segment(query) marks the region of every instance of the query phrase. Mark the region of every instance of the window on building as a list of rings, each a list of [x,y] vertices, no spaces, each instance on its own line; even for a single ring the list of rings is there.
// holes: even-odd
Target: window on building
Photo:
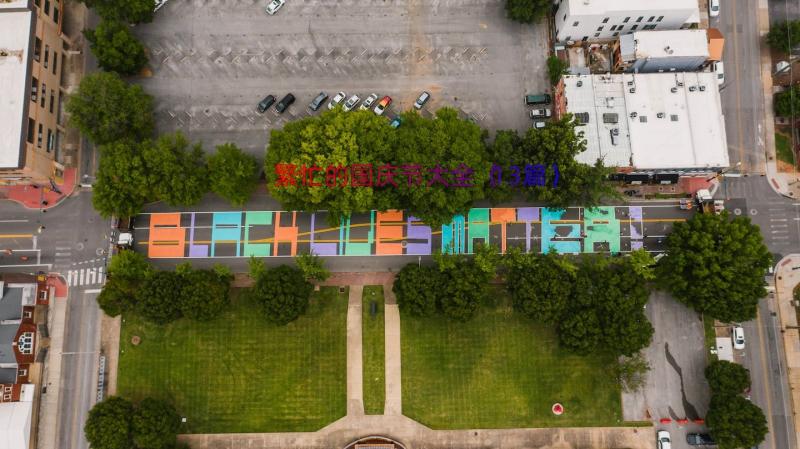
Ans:
[[[55,75],[57,71],[58,60],[58,56],[59,54],[54,49],[53,56],[53,60],[52,73]]]
[[[582,41],[586,41],[588,40],[588,36],[583,36]]]
[[[616,29],[616,25],[612,25],[610,29],[610,31],[615,31]]]
[[[562,22],[563,21],[565,21],[567,16],[566,12],[563,16]]]
[[[19,351],[23,354],[32,354],[33,350],[33,332],[24,332],[20,337],[18,341],[18,345]]]
[[[575,27],[577,27],[579,25],[579,21],[575,21],[572,26]]]
[[[47,144],[46,148],[47,152],[51,152],[54,148],[55,138],[55,136],[51,129],[48,128],[47,133]]]
[[[49,46],[47,45],[45,45],[44,57],[44,61],[43,64],[45,69],[48,68],[49,60]]]
[[[53,20],[57,25],[59,21],[59,11],[58,7],[54,6]]]
[[[31,311],[24,311],[23,313],[23,317],[26,318],[32,318],[33,314]],[[46,291],[45,294],[46,296]]]
[[[40,57],[41,49],[42,42],[40,38],[35,38],[34,54],[34,58],[37,62],[40,61]]]
[[[44,7],[44,13],[45,15],[49,15],[50,13],[50,0],[45,0]]]
[[[55,97],[55,91],[52,89],[51,88],[50,97],[49,112],[52,114],[54,111]]]
[[[35,6],[39,7],[40,5],[40,0],[34,0]]]
[[[37,147],[40,148],[41,148],[42,144],[43,125],[40,123],[38,126],[37,143]]]
[[[631,28],[631,31],[635,31],[638,27],[638,25],[637,24],[633,24]]]
[[[609,18],[607,17],[603,19],[602,23],[607,23],[609,20]]]
[[[31,101],[36,102],[38,101],[38,79],[34,77],[32,77],[31,97]]]
[[[18,376],[21,377],[27,376],[27,369],[21,368],[18,371]]]
[[[624,18],[623,23],[628,23],[628,21],[629,21],[631,17],[625,17],[625,20]]]
[[[617,31],[622,31],[624,27],[624,25],[620,25],[617,27]]]
[[[655,16],[651,16],[647,21],[648,22],[652,22],[655,18]]]
[[[642,21],[643,20],[643,16],[639,16],[636,21],[637,23]]]
[[[45,106],[46,98],[46,94],[47,90],[46,87],[46,83],[43,82],[42,84],[41,93],[41,97],[40,95],[41,100],[40,104],[42,108],[43,107]]]
[[[565,40],[567,41],[571,41],[571,36],[566,36]]]
[[[617,37],[619,34],[619,32],[614,32],[612,36],[613,37]]]
[[[661,22],[664,18],[664,16],[659,16],[656,21],[659,22]]]
[[[598,27],[597,30],[598,32],[602,32],[604,27],[602,26]]]
[[[34,143],[35,121],[29,117],[28,121],[27,138],[27,142],[32,144]]]
[[[596,38],[600,37],[600,33],[598,32],[599,33],[595,33],[594,36]]]

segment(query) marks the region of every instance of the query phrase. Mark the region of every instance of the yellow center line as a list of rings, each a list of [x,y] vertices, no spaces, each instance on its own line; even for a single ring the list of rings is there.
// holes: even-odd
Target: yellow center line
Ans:
[[[25,238],[30,238],[34,235],[32,234],[0,234],[0,239]]]

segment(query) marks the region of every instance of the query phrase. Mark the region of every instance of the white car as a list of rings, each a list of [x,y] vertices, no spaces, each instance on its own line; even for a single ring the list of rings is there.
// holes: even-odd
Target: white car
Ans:
[[[741,326],[734,326],[732,330],[732,340],[734,349],[741,350],[745,349],[745,340],[744,331]]]
[[[724,63],[721,61],[717,61],[712,63],[712,67],[713,71],[716,75],[717,81],[720,86],[725,83],[724,67]]]
[[[373,93],[367,97],[362,103],[359,107],[359,110],[366,110],[370,109],[373,103],[377,100],[378,96],[377,94]]]
[[[661,430],[657,432],[657,449],[671,449],[671,442],[670,435],[668,431]]]
[[[353,94],[347,101],[344,105],[343,109],[347,112],[352,110],[358,104],[360,100],[360,96]]]
[[[709,0],[709,16],[711,17],[715,17],[719,16],[720,10],[720,5],[719,0]]]
[[[343,102],[346,97],[346,93],[342,92],[338,92],[328,104],[328,109],[331,110],[335,107]]]
[[[286,0],[273,0],[267,5],[266,10],[267,14],[272,15],[273,15],[284,5],[285,1]]]

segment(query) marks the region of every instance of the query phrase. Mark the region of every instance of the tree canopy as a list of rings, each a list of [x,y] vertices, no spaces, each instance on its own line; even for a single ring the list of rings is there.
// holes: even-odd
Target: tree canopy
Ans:
[[[776,114],[781,117],[797,117],[800,113],[800,85],[794,85],[784,91],[777,93],[775,96],[774,106]]]
[[[792,20],[771,25],[767,37],[767,44],[773,49],[787,54],[800,45],[800,20]]]
[[[264,268],[262,264],[260,269],[250,271],[255,275],[255,284],[251,291],[252,297],[262,305],[264,313],[268,320],[280,325],[287,324],[295,320],[305,313],[309,304],[309,300],[313,287],[306,279],[302,271],[295,267],[284,265],[273,268]]]
[[[129,250],[122,250],[111,259],[108,269],[109,278],[97,298],[97,302],[102,310],[110,316],[116,316],[126,311],[132,310],[136,303],[136,293],[140,284],[154,271],[142,254]]]
[[[722,360],[714,360],[705,368],[705,376],[713,394],[740,394],[750,386],[750,382],[749,371],[740,364]]]
[[[94,9],[98,15],[104,19],[111,19],[131,23],[146,23],[151,22],[154,14],[155,4],[155,0],[80,0],[88,7]]]
[[[131,418],[131,426],[133,434],[133,441],[137,449],[171,449],[175,446],[177,434],[180,427],[180,417],[171,403],[151,398],[145,398],[138,405]]]
[[[230,303],[229,294],[230,286],[233,276],[226,266],[218,266],[213,270],[194,270],[187,264],[177,270],[183,281],[180,295],[178,299],[182,316],[196,321],[209,321],[215,319]]]
[[[712,436],[720,449],[750,448],[760,444],[764,439],[768,431],[767,420],[762,410],[752,402],[739,395],[713,394],[706,418],[706,423]]]
[[[143,156],[147,164],[149,184],[155,196],[173,206],[186,206],[196,204],[208,190],[207,179],[207,172],[202,147],[199,143],[190,146],[189,142],[180,131],[172,135],[168,134],[160,136],[154,145],[144,145],[143,150]]]
[[[132,449],[132,439],[130,418],[134,410],[133,404],[126,399],[116,396],[112,396],[94,405],[90,411],[84,427],[84,433],[91,447],[95,449]]]
[[[138,214],[152,196],[148,176],[148,170],[146,162],[141,150],[142,146],[152,145],[149,141],[139,144],[128,138],[104,145],[100,149],[100,158],[99,167],[96,173],[96,181],[93,187],[92,203],[96,211],[102,216],[107,218],[113,215],[124,217],[128,217]]]
[[[392,289],[396,296],[399,309],[404,313],[416,316],[430,316],[437,312],[438,304],[439,290],[443,282],[443,277],[440,272],[427,266],[423,267],[417,264],[410,263],[404,266],[397,275]]]
[[[69,96],[66,106],[66,110],[70,117],[70,123],[95,144],[100,145],[111,143],[126,138],[141,140],[152,136],[154,125],[152,114],[152,98],[138,85],[128,85],[115,73],[99,72],[85,75],[76,91]]]
[[[530,24],[537,22],[547,15],[552,9],[554,4],[549,0],[506,0],[505,7],[508,18],[517,22]]]
[[[136,296],[136,313],[148,321],[158,324],[166,324],[181,317],[181,293],[185,285],[185,280],[179,273],[170,271],[157,271],[147,277],[141,285]]]
[[[569,63],[561,59],[557,56],[551,55],[546,62],[547,63],[548,75],[550,83],[553,86],[557,85],[564,74],[568,73]]]
[[[96,28],[84,30],[84,35],[91,45],[91,50],[97,59],[100,67],[107,71],[128,75],[137,74],[147,63],[147,57],[143,46],[135,37],[128,26],[116,20],[102,20]]]
[[[255,157],[246,154],[233,143],[226,143],[216,147],[216,152],[208,158],[208,173],[211,190],[236,206],[243,206],[250,197],[257,187],[259,166]]]
[[[180,425],[180,417],[175,409],[170,403],[150,398],[144,398],[140,403],[135,405],[122,397],[111,396],[93,406],[84,427],[84,431],[87,439],[93,449],[172,449],[176,447],[176,439]]]
[[[295,257],[295,262],[300,270],[301,270],[308,281],[317,281],[321,282],[324,281],[330,277],[330,272],[325,268],[323,259],[314,254],[304,253]]]
[[[110,277],[116,278],[130,283],[139,282],[145,279],[153,270],[153,269],[143,254],[130,250],[125,249],[120,251],[112,257],[107,270]]]
[[[547,324],[557,324],[561,319],[566,309],[567,303],[572,294],[577,268],[569,259],[551,252],[543,255],[530,253],[513,256],[512,261],[508,263],[507,288],[511,296],[514,308],[519,312],[532,319]]]
[[[662,286],[678,299],[699,312],[704,313],[725,322],[746,321],[755,318],[759,299],[766,295],[763,279],[772,260],[757,226],[751,224],[749,218],[739,217],[730,220],[726,212],[720,215],[698,214],[685,222],[676,223],[671,234],[666,239],[666,256],[660,260],[657,269],[658,277]]]

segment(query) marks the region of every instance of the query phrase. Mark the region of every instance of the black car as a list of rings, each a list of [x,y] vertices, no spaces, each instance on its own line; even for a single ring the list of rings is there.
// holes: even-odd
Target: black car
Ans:
[[[295,101],[295,97],[293,96],[294,95],[290,93],[283,97],[280,101],[276,106],[275,109],[278,113],[282,113]]]
[[[314,111],[317,111],[324,103],[329,97],[325,92],[320,92],[315,98],[309,105],[309,108]]]
[[[273,95],[268,95],[259,103],[257,107],[257,111],[260,113],[264,113],[271,105],[275,103],[276,99]]]
[[[689,433],[686,437],[688,444],[694,446],[715,445],[713,438],[708,434],[693,433]]]

